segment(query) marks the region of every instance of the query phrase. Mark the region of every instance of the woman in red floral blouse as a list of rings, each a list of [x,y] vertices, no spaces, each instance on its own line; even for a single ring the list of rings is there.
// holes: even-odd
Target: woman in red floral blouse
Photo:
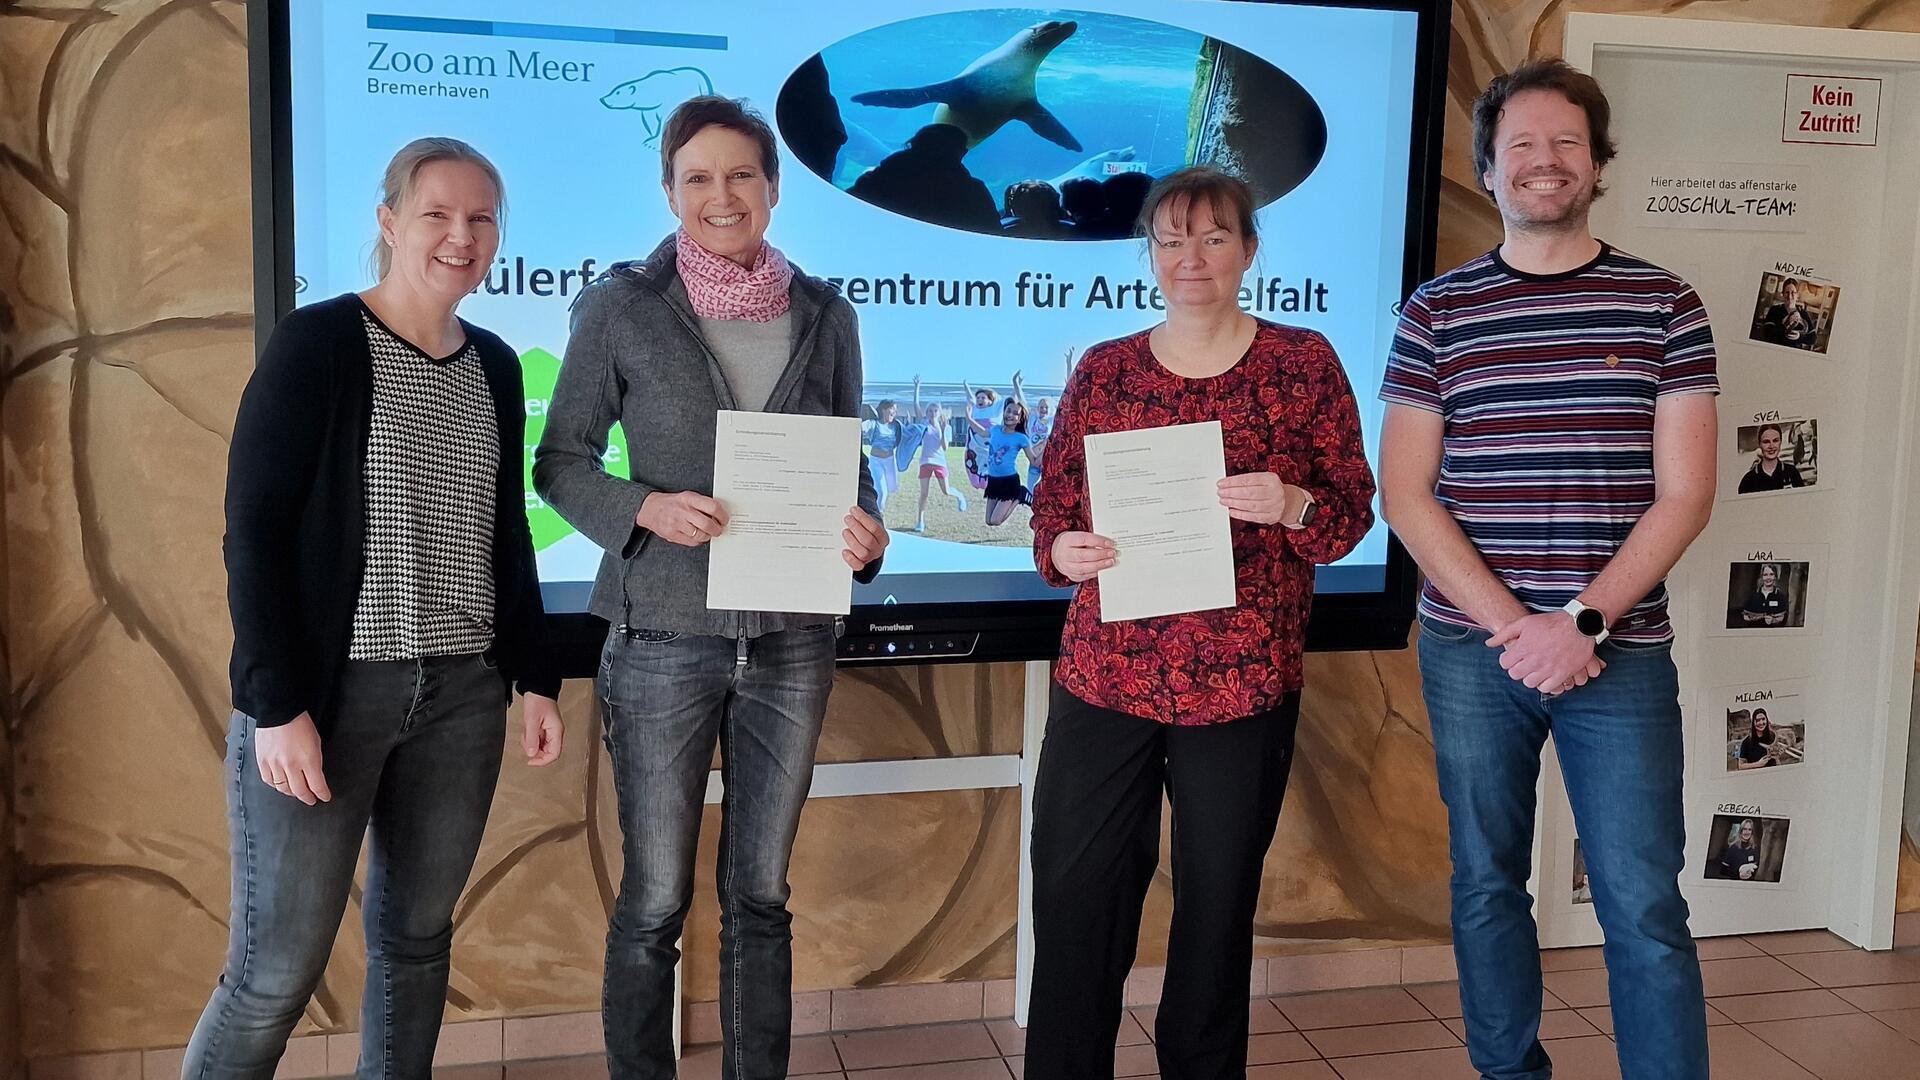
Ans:
[[[1066,622],[1036,785],[1033,834],[1035,960],[1025,1067],[1030,1080],[1111,1077],[1124,980],[1134,959],[1142,903],[1158,862],[1162,790],[1172,807],[1174,909],[1155,1042],[1163,1077],[1244,1077],[1248,1020],[1244,974],[1251,965],[1254,908],[1287,781],[1303,680],[1302,653],[1317,563],[1334,562],[1353,548],[1371,525],[1374,489],[1350,387],[1330,343],[1317,332],[1258,321],[1238,307],[1239,285],[1257,250],[1251,193],[1243,182],[1210,168],[1196,166],[1163,178],[1148,197],[1140,219],[1167,312],[1164,324],[1087,350],[1061,398],[1033,517],[1037,567],[1049,583],[1080,585]],[[1223,426],[1228,476],[1218,491],[1230,515],[1238,588],[1234,608],[1103,624],[1097,573],[1115,564],[1116,547],[1090,530],[1083,435],[1218,420]]]

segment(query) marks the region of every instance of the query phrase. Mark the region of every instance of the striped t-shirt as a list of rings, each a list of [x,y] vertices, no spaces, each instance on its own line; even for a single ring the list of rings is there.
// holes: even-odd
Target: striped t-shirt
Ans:
[[[1443,457],[1436,494],[1500,581],[1530,610],[1559,610],[1602,571],[1654,500],[1653,437],[1655,405],[1660,396],[1718,392],[1715,353],[1706,311],[1693,289],[1671,272],[1604,245],[1595,260],[1566,274],[1534,275],[1515,271],[1492,251],[1419,288],[1404,306],[1380,396],[1385,401],[1439,413],[1444,418]],[[1624,642],[1658,643],[1672,638],[1664,583],[1614,623],[1613,634]],[[1473,628],[1477,623],[1428,583],[1419,604],[1423,618]]]

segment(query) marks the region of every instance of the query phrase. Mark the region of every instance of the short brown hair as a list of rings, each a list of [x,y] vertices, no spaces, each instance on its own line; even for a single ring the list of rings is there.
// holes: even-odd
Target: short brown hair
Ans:
[[[1493,193],[1486,187],[1484,176],[1492,169],[1495,157],[1493,144],[1498,124],[1508,102],[1522,92],[1551,89],[1585,111],[1589,126],[1589,149],[1595,168],[1603,168],[1618,152],[1610,134],[1610,104],[1596,80],[1557,57],[1546,57],[1529,62],[1504,75],[1495,77],[1476,100],[1472,109],[1475,180],[1490,198]],[[1594,194],[1596,198],[1603,194],[1602,186],[1596,184]]]
[[[1190,226],[1192,211],[1199,206],[1206,206],[1213,215],[1216,224],[1233,229],[1249,244],[1258,240],[1254,217],[1254,197],[1248,184],[1241,179],[1209,165],[1195,165],[1178,170],[1156,181],[1147,193],[1135,226],[1137,235],[1152,239],[1154,221],[1161,206],[1165,203],[1170,214]]]
[[[737,132],[754,140],[759,150],[763,168],[769,180],[777,180],[779,172],[778,150],[774,134],[764,117],[743,100],[714,95],[700,95],[686,100],[673,110],[662,129],[660,143],[663,185],[671,186],[673,182],[673,159],[676,153],[706,127],[716,126]]]

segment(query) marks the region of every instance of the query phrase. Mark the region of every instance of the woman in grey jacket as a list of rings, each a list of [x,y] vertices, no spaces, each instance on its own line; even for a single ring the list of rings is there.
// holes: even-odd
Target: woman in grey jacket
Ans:
[[[723,1073],[727,1080],[785,1076],[790,1030],[791,930],[786,873],[835,666],[833,621],[814,615],[710,610],[707,606],[708,542],[727,527],[726,510],[712,498],[716,412],[735,409],[854,417],[858,412],[863,377],[854,311],[831,287],[792,268],[763,238],[778,194],[777,144],[764,120],[739,102],[709,95],[676,108],[661,133],[663,188],[681,227],[642,262],[619,264],[581,294],[535,467],[535,488],[562,516],[605,550],[590,608],[612,624],[597,676],[624,837],[625,870],[608,937],[602,1017],[613,1078],[673,1078],[674,966],[694,880],[693,863],[709,764],[718,741],[725,784],[719,851]],[[862,582],[876,575],[887,540],[863,454],[857,506],[846,517],[844,557]],[[614,477],[601,468],[609,427],[617,420],[627,436],[631,476]]]

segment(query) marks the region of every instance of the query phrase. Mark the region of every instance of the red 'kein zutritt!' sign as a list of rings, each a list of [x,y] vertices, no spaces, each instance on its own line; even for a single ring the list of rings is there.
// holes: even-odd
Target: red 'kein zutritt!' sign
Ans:
[[[1834,145],[1876,146],[1882,80],[1875,78],[1826,76],[1790,74],[1787,79],[1783,120],[1783,142]]]

